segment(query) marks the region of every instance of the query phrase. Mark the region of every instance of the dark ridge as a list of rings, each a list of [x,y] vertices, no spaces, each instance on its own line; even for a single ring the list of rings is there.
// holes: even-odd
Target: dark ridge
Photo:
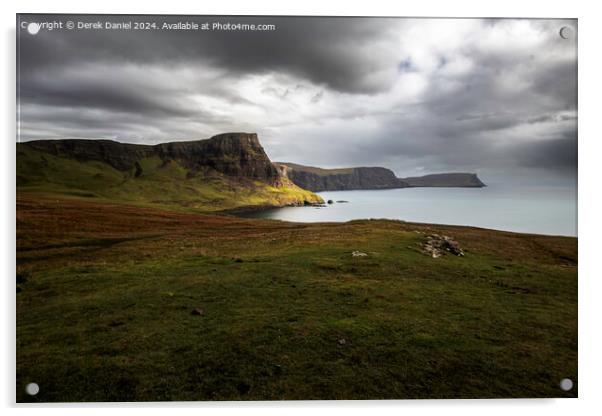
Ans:
[[[57,156],[75,159],[79,161],[98,161],[106,163],[118,170],[124,171],[129,170],[134,167],[136,161],[153,155],[153,147],[148,145],[127,144],[109,140],[66,139],[64,140],[41,140],[25,142],[20,144],[22,146],[28,146],[36,150],[48,153]]]
[[[287,177],[298,186],[314,192],[326,191],[349,190],[382,189],[387,189],[411,187],[482,187],[487,186],[473,173],[447,173],[426,175],[421,177],[397,178],[392,170],[381,167],[357,167],[333,169],[327,169],[284,162],[273,163],[281,170],[281,174]]]
[[[277,168],[269,159],[259,141],[256,133],[224,133],[205,140],[176,142],[152,145],[127,144],[109,140],[87,140],[83,139],[53,140],[42,140],[25,142],[20,144],[44,152],[57,156],[71,158],[81,161],[98,161],[106,163],[118,170],[125,171],[134,170],[137,177],[143,173],[139,161],[144,158],[157,156],[165,163],[171,160],[177,160],[192,171],[204,169],[208,167],[229,176],[253,178],[273,182],[279,180],[279,173]]]
[[[472,173],[442,173],[440,174],[432,174],[419,177],[413,177],[403,178],[402,180],[408,183],[412,187],[485,187],[486,185],[480,180],[476,174]]]
[[[290,163],[282,163],[279,162],[275,163],[281,170],[281,174],[287,177],[296,185],[314,192],[340,190],[385,189],[401,188],[409,186],[403,181],[396,177],[393,171],[382,167],[362,167],[338,169],[324,169],[299,165]]]

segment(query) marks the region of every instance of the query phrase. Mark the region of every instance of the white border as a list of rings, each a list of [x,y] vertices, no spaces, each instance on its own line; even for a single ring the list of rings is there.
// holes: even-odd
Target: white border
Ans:
[[[537,400],[491,400],[344,402],[292,402],[115,404],[51,405],[46,408],[19,405],[27,413],[40,411],[50,415],[77,414],[85,407],[86,413],[125,415],[135,408],[145,407],[149,415],[164,414],[167,409],[188,414],[220,414],[241,411],[256,415],[281,414],[304,415],[308,412],[323,414],[343,412],[347,415],[363,415],[368,412],[399,415],[402,411],[413,414],[480,415],[507,415],[511,413],[543,413],[547,415],[594,414],[602,408],[599,391],[601,371],[599,354],[602,349],[600,330],[597,318],[601,316],[602,276],[597,258],[602,247],[599,235],[602,209],[600,202],[600,163],[599,122],[602,118],[600,79],[602,73],[599,54],[602,22],[592,2],[562,1],[528,2],[524,0],[504,0],[496,2],[462,0],[446,1],[423,0],[397,3],[392,0],[344,1],[305,0],[296,2],[259,0],[245,1],[187,1],[175,0],[127,2],[123,0],[105,0],[96,2],[76,0],[23,0],[10,4],[6,0],[1,3],[2,39],[1,71],[4,84],[1,111],[4,136],[1,141],[2,160],[0,167],[2,174],[3,216],[1,262],[6,272],[2,274],[0,309],[2,316],[0,349],[0,404],[11,413],[16,411],[14,403],[15,366],[14,361],[14,309],[15,205],[15,13],[120,13],[161,14],[348,15],[468,17],[562,17],[579,18],[579,315],[579,399]]]

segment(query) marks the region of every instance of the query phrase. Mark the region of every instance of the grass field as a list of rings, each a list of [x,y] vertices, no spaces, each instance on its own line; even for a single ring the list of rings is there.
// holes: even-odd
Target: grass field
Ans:
[[[17,401],[253,400],[544,397],[577,397],[577,240],[573,238],[536,236],[463,227],[424,225],[382,220],[357,221],[341,224],[299,224],[172,211],[65,195],[46,197],[21,190],[17,194]],[[420,245],[430,232],[452,236],[467,253],[463,258],[449,255],[434,259],[421,252]],[[30,381],[40,384],[38,396],[28,396],[23,389]],[[576,383],[572,391],[563,392],[558,382],[567,376]],[[352,257],[355,249],[367,253],[366,257]]]

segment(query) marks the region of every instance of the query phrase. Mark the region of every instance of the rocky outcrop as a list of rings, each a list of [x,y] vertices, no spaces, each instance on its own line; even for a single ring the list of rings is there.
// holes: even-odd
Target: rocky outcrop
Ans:
[[[324,169],[290,163],[279,162],[275,163],[280,170],[282,175],[287,177],[298,186],[315,192],[341,190],[384,189],[400,188],[408,186],[405,182],[396,177],[394,173],[388,169],[380,167],[363,167],[339,169]]]
[[[227,133],[214,136],[207,140],[188,142],[176,142],[157,145],[153,147],[156,153],[164,160],[172,159],[181,161],[185,167],[193,170],[208,167],[229,176],[243,177],[264,180],[273,182],[279,179],[279,172],[276,166],[271,162],[260,143],[256,133]]]
[[[443,173],[441,174],[432,174],[419,177],[414,177],[402,178],[403,181],[407,183],[411,187],[485,187],[486,185],[480,180],[476,174],[472,173]]]
[[[144,158],[158,156],[165,164],[174,159],[193,172],[209,168],[228,176],[256,179],[272,183],[278,182],[280,178],[279,170],[269,159],[261,145],[255,133],[227,133],[218,135],[206,140],[177,142],[151,145],[126,144],[108,140],[45,140],[25,142],[23,145],[58,156],[72,158],[81,161],[98,161],[109,164],[114,168],[121,171],[134,170],[136,176],[140,176],[143,172],[139,161]]]
[[[456,256],[464,256],[464,252],[457,241],[448,236],[435,234],[432,234],[426,237],[426,241],[422,245],[422,251],[429,255],[433,258],[437,258],[448,253],[450,253]]]

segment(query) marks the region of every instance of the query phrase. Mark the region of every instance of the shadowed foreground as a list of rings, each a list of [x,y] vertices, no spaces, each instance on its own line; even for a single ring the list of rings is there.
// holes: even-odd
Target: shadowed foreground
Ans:
[[[17,401],[97,401],[466,398],[513,397],[577,397],[577,383],[571,392],[560,391],[558,383],[565,376],[577,381],[577,239],[518,234],[463,227],[424,225],[382,220],[357,221],[341,224],[302,224],[183,213],[72,198],[45,198],[20,194],[17,203]],[[449,255],[435,259],[423,253],[420,246],[432,232],[453,237],[464,249],[465,257]],[[39,395],[28,397],[23,388],[31,381],[40,384]],[[368,255],[353,257],[352,251],[360,251]]]

